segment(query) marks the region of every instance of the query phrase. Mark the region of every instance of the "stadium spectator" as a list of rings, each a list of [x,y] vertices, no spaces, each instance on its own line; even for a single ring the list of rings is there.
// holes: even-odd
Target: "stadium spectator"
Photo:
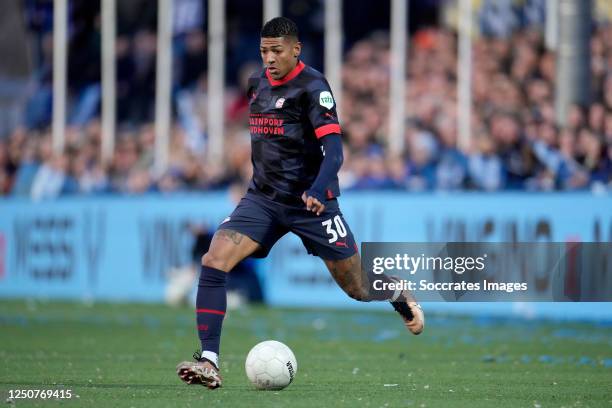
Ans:
[[[4,142],[0,140],[0,195],[6,195],[10,190],[10,164],[8,152],[8,148]]]
[[[601,23],[593,32],[591,42],[594,99],[590,106],[571,106],[566,127],[557,127],[554,105],[555,81],[555,54],[544,49],[541,29],[543,1],[531,0],[519,7],[512,1],[484,1],[479,15],[483,36],[474,39],[472,143],[465,151],[457,148],[456,88],[457,45],[456,32],[440,27],[420,29],[412,37],[407,69],[407,131],[403,151],[395,152],[386,148],[390,56],[388,34],[378,31],[354,43],[346,52],[342,69],[344,87],[341,120],[344,132],[345,158],[340,177],[343,188],[362,189],[449,190],[468,189],[490,191],[505,189],[526,190],[567,190],[612,187],[612,27]],[[218,166],[205,161],[207,88],[206,33],[201,11],[192,15],[184,14],[175,36],[175,103],[176,123],[171,136],[170,167],[161,177],[152,172],[154,135],[152,123],[154,95],[156,39],[152,17],[128,30],[120,29],[117,44],[117,85],[119,130],[113,159],[107,167],[100,162],[100,128],[95,116],[98,101],[92,90],[89,99],[76,98],[71,117],[81,117],[68,129],[65,155],[50,154],[50,82],[51,40],[48,23],[40,22],[29,26],[36,35],[36,85],[25,108],[25,127],[14,130],[0,145],[0,194],[45,198],[71,193],[90,194],[113,193],[138,194],[150,191],[189,191],[214,189],[248,181],[250,168],[245,96],[242,92],[244,80],[255,68],[251,62],[231,69],[238,73],[238,83],[227,90],[225,158]],[[91,69],[96,61],[71,80],[77,89],[89,89],[99,81]],[[94,30],[75,31],[77,42],[98,51]],[[44,10],[33,10],[32,22],[38,21]],[[199,2],[185,0],[185,11]],[[79,11],[93,19],[90,8]],[[44,180],[53,180],[53,184],[42,186]]]
[[[471,155],[468,160],[468,170],[471,187],[478,190],[487,191],[495,191],[502,188],[505,181],[501,159],[496,154],[496,148],[495,143],[491,137],[485,134],[481,134],[476,137],[476,152]]]

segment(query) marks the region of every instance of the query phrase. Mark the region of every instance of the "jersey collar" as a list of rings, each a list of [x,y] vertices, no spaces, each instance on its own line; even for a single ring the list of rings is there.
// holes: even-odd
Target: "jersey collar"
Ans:
[[[293,79],[300,74],[303,69],[305,68],[305,64],[301,61],[299,61],[295,68],[291,71],[284,77],[282,79],[278,80],[273,79],[267,68],[265,72],[270,85],[275,86],[283,85]]]

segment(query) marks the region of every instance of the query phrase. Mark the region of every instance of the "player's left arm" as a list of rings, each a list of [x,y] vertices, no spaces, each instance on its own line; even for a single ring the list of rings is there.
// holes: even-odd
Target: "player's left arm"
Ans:
[[[311,83],[312,88],[308,90],[308,117],[315,131],[316,137],[321,140],[324,155],[318,175],[311,187],[303,193],[302,198],[308,210],[320,215],[325,210],[326,194],[326,189],[336,177],[343,161],[341,130],[338,120],[335,102],[328,83],[324,80]]]
[[[325,210],[325,191],[327,187],[335,178],[343,163],[343,156],[341,136],[335,133],[324,136],[321,140],[324,150],[324,157],[317,177],[311,187],[304,193],[302,198],[304,201],[308,210],[315,212],[318,216]]]

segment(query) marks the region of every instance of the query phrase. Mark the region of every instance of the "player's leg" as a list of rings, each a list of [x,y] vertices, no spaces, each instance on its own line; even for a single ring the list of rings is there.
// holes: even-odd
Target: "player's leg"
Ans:
[[[202,267],[196,301],[196,309],[198,334],[201,342],[201,355],[194,355],[196,362],[182,362],[177,368],[177,372],[182,380],[190,384],[201,384],[213,389],[221,385],[218,361],[221,331],[226,309],[226,276],[240,261],[251,255],[264,257],[276,241],[286,232],[278,222],[278,217],[273,206],[266,202],[247,194],[234,211],[222,224],[214,236],[209,249],[202,259]]]
[[[219,373],[219,350],[222,325],[226,310],[226,286],[227,274],[242,260],[260,249],[260,244],[245,235],[233,230],[221,229],[215,233],[208,252],[202,257],[202,265],[196,299],[196,310],[197,328],[202,350],[199,355],[194,354],[195,362],[182,362],[177,367],[177,373],[182,380],[189,384],[200,384],[212,389],[221,386],[222,379]]]
[[[424,314],[420,306],[410,291],[406,290],[375,290],[373,284],[375,280],[379,280],[383,283],[394,283],[398,281],[396,278],[388,276],[384,274],[376,275],[369,271],[364,271],[361,262],[360,256],[357,252],[348,258],[338,260],[330,259],[323,259],[326,265],[334,279],[345,292],[354,299],[362,301],[370,301],[374,300],[385,301],[389,301],[393,307],[400,315],[409,331],[414,334],[420,334],[424,328]],[[384,288],[388,285],[380,285]]]
[[[318,216],[304,209],[296,209],[292,210],[289,217],[290,225],[290,230],[298,235],[309,253],[318,256],[323,259],[334,279],[347,295],[358,301],[385,300],[391,299],[396,292],[390,290],[378,291],[372,291],[367,271],[363,271],[361,267],[361,261],[356,243],[351,230],[340,211],[337,200],[329,200],[323,213]],[[383,275],[382,280],[393,282]]]
[[[356,300],[365,302],[374,301],[385,301],[383,300],[393,301],[397,300],[401,295],[401,291],[387,289],[386,284],[384,290],[375,290],[373,286],[374,279],[378,279],[386,283],[394,283],[395,281],[386,275],[375,275],[364,270],[361,263],[361,259],[359,254],[356,250],[350,257],[341,259],[326,259],[329,255],[321,256],[325,264],[336,282],[343,290],[347,295]]]
[[[237,231],[229,229],[219,229],[214,236],[208,251],[202,258],[202,265],[196,300],[197,329],[201,344],[201,357],[209,360],[218,366],[218,359],[220,342],[221,328],[226,310],[226,287],[227,275],[237,264],[260,248],[260,244],[247,236]]]
[[[319,216],[305,210],[294,210],[291,219],[290,230],[300,236],[309,253],[316,255],[322,258],[335,281],[351,298],[360,301],[389,301],[404,320],[405,324],[412,333],[418,334],[423,330],[424,320],[422,311],[412,295],[408,291],[394,290],[388,289],[390,285],[381,285],[385,290],[375,290],[373,284],[375,280],[379,280],[383,283],[396,283],[396,279],[385,274],[377,275],[362,268],[361,259],[353,235],[340,210],[336,200],[329,200],[323,213]]]

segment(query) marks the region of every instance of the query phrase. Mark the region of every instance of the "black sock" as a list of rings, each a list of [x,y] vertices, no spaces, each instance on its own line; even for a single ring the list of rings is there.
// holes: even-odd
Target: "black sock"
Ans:
[[[220,345],[220,338],[223,320],[225,315],[227,303],[226,296],[226,285],[227,273],[217,269],[205,266],[202,266],[199,282],[196,303],[197,325],[198,332],[204,357],[210,360],[218,366],[218,357]]]

